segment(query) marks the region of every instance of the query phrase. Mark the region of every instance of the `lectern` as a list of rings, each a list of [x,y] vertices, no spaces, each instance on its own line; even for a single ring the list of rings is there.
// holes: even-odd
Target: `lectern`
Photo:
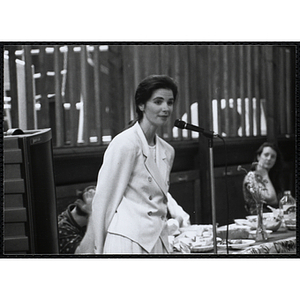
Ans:
[[[55,183],[54,179],[53,164],[52,139],[51,129],[33,130],[11,129],[4,134],[4,214],[4,254],[58,254],[58,238]]]

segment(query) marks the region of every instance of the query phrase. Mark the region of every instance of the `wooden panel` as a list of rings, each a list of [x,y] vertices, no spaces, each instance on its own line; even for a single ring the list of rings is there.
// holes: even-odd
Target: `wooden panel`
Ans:
[[[238,129],[240,125],[240,123],[238,119],[237,106],[237,72],[238,60],[236,60],[236,47],[234,46],[230,46],[229,48],[228,46],[228,50],[229,70],[228,68],[229,76],[229,80],[230,94],[229,99],[230,101],[228,109],[233,112],[229,115],[229,125],[228,132],[230,132],[230,136],[237,136]]]
[[[58,147],[62,147],[64,143],[64,135],[63,137],[64,132],[63,115],[62,98],[61,93],[61,82],[60,63],[60,59],[59,46],[55,45],[57,46],[54,46],[54,64],[55,80],[54,78],[55,86],[55,119],[56,127],[55,134],[56,138],[54,141],[55,146]]]
[[[30,50],[31,52],[31,46],[24,46],[25,67],[25,75],[26,89],[26,93],[27,119],[27,128],[25,129],[34,129],[34,103],[35,102],[34,95],[33,86],[32,65],[32,60]]]
[[[23,162],[22,151],[21,149],[12,149],[10,150],[4,150],[4,158],[5,164],[17,163],[21,163]],[[5,142],[5,148],[9,148],[10,146]]]
[[[42,88],[40,92],[41,97],[40,101],[41,105],[41,109],[38,113],[38,128],[49,128],[50,126],[50,115],[49,104],[49,100],[47,96],[47,90],[46,88]],[[39,46],[39,54],[38,58],[39,64],[39,70],[40,76],[39,80],[41,83],[46,81],[46,74],[47,70],[46,63],[47,62],[45,50],[46,46]]]
[[[89,109],[90,102],[87,96],[87,80],[89,80],[87,72],[87,54],[86,45],[82,45],[84,46],[81,46],[80,59],[80,84],[81,88],[80,93],[80,101],[82,102],[83,108],[82,106],[83,112],[83,132],[82,136],[83,140],[79,142],[85,145],[89,143],[89,140],[91,125],[94,121],[92,117],[93,116],[89,114],[90,107]]]
[[[24,236],[13,236],[15,237],[10,237],[4,238],[4,250],[7,255],[8,253],[9,252],[17,252],[29,250],[29,244],[28,237]]]
[[[246,69],[247,67],[246,76],[247,97],[248,99],[248,117],[249,127],[249,131],[248,135],[253,136],[253,108],[252,104],[253,92],[252,73],[252,55],[251,46],[247,46],[246,49],[246,62],[247,60]]]
[[[192,224],[199,224],[201,220],[200,219],[200,209],[201,205],[200,200],[201,196],[200,191],[199,170],[192,170],[188,171],[171,173],[170,180],[171,184],[170,185],[170,193],[174,198],[179,205],[190,215],[190,220]]]
[[[20,178],[16,178],[16,179],[5,180],[4,183],[4,190],[6,194],[11,193],[24,193],[25,191],[25,187],[24,180]]]
[[[94,100],[95,106],[95,133],[97,137],[97,144],[102,144],[102,137],[103,133],[102,128],[102,124],[103,104],[102,97],[100,96],[101,90],[100,69],[99,48],[100,47],[96,46],[94,48],[93,58],[94,66],[93,70],[94,70],[93,76],[94,74],[94,92],[95,96]]]
[[[19,164],[9,164],[5,163],[4,168],[5,179],[7,180],[15,178],[21,178],[21,165]]]
[[[76,110],[76,97],[75,90],[76,83],[75,79],[76,73],[76,63],[74,51],[74,46],[68,46],[68,78],[67,76],[68,83],[68,92],[69,97],[68,97],[70,105],[70,110],[65,109],[64,112],[65,142],[65,143],[73,147],[76,143],[77,137]]]
[[[133,51],[132,47],[124,46],[122,46],[123,73],[124,74],[123,78],[124,94],[124,104],[127,109],[125,109],[124,116],[125,120],[125,124],[128,124],[131,120],[135,119],[135,113],[136,115],[134,102],[135,96],[135,91],[136,87],[134,84],[134,63],[135,63],[132,57],[133,57]]]
[[[182,182],[193,181],[199,178],[199,170],[193,170],[191,171],[185,171],[181,172],[171,173],[170,178],[170,183],[177,183]]]
[[[27,211],[25,207],[21,207],[17,208],[8,208],[4,209],[4,219],[5,223],[18,222],[26,222],[27,220]]]
[[[126,110],[124,101],[123,100],[124,87],[123,86],[122,70],[123,66],[122,59],[121,47],[117,46],[110,46],[109,61],[110,77],[109,92],[109,96],[111,100],[108,104],[109,105],[110,129],[112,138],[119,133],[125,128],[127,124],[124,124],[125,113],[123,112]]]
[[[211,80],[212,98],[216,100],[217,102],[217,109],[218,133],[221,133],[221,108],[220,101],[222,97],[221,90],[221,83],[222,65],[220,61],[220,48],[217,46],[213,46],[210,48],[211,66]]]
[[[265,60],[266,70],[265,68],[266,91],[267,123],[268,132],[267,130],[267,136],[269,140],[273,140],[275,142],[277,138],[277,135],[275,121],[276,120],[275,115],[275,111],[274,111],[276,103],[274,95],[274,79],[273,54],[273,50],[274,52],[273,46],[266,46],[264,49]]]
[[[139,81],[140,81],[146,77],[153,74],[159,74],[160,70],[159,59],[158,60],[160,50],[158,45],[153,45],[147,46],[142,45],[138,46],[138,58],[141,62],[140,67],[140,76]]]
[[[10,87],[11,107],[12,128],[17,128],[19,127],[18,102],[17,83],[16,59],[15,51],[17,50],[17,46],[10,46],[8,47],[7,47],[9,51],[9,77]]]
[[[224,169],[225,168],[215,169],[215,182],[216,220],[219,226],[234,223],[234,219],[243,218],[247,215],[247,213],[244,207],[244,201],[242,189],[242,185],[245,174],[242,172],[236,172],[237,166],[231,168],[233,169],[228,168],[228,175],[225,180]],[[227,195],[226,191],[228,191],[228,200]],[[227,214],[227,208],[228,210],[228,217]],[[226,183],[227,185],[227,190],[226,187]]]
[[[4,226],[4,233],[5,237],[21,236],[25,236],[26,231],[25,224],[26,223],[5,223]]]
[[[189,67],[188,82],[186,88],[190,89],[189,90],[190,103],[192,103],[197,102],[198,98],[198,90],[197,88],[199,80],[198,75],[197,65],[195,62],[197,58],[197,47],[195,46],[189,46],[187,47],[188,53],[188,63]],[[211,97],[207,97],[207,99],[211,99]]]
[[[180,67],[178,56],[175,55],[176,46],[168,45],[161,45],[160,48],[159,58],[160,64],[160,74],[165,74],[171,77],[179,84],[178,79],[176,75]],[[183,97],[184,93],[180,85],[176,101],[174,106],[173,113],[170,119],[167,123],[163,130],[165,139],[168,140],[172,139],[173,133],[173,126],[174,122],[177,118],[181,118],[184,112],[181,108],[183,103],[186,99],[187,101],[186,105],[188,106],[189,99]],[[179,135],[180,139],[182,135],[182,130],[178,130]],[[188,59],[187,55],[184,56]]]
[[[208,106],[209,108],[209,123],[210,121],[209,127],[212,130],[216,131],[218,128],[214,128],[214,118],[215,118],[213,110],[212,102],[215,98],[214,99],[213,82],[214,81],[207,79],[205,81],[206,87],[207,85],[206,91],[206,95],[205,95],[209,101],[210,102]],[[213,59],[212,55],[211,46],[210,45],[207,49],[207,62],[208,66],[210,66],[212,65],[212,61]],[[207,77],[208,78],[212,78],[212,72],[213,72],[210,67],[206,67],[208,68],[206,69]],[[201,80],[201,77],[199,77],[198,81]],[[200,95],[202,95],[198,92],[197,94]],[[208,121],[207,119],[206,123]]]
[[[276,91],[275,92],[278,96],[278,105],[279,107],[277,116],[279,120],[279,134],[283,134],[287,132],[286,114],[287,116],[286,110],[286,106],[287,102],[285,98],[285,76],[286,78],[285,69],[285,54],[283,49],[279,48],[276,52],[278,52],[276,54],[278,58],[278,68],[279,70],[277,78],[275,87]]]
[[[229,65],[228,58],[228,46],[223,46],[222,49],[223,57],[222,61],[223,65],[222,84],[223,93],[223,97],[225,101],[225,106],[222,110],[223,114],[221,114],[221,119],[222,129],[223,133],[225,131],[227,137],[229,134],[230,126],[229,121],[230,123],[229,112],[229,99],[230,89],[229,80],[230,80],[229,76],[228,63]]]
[[[190,70],[189,65],[187,62],[189,58],[187,46],[179,46],[178,59],[180,63],[180,69],[181,77],[179,82],[181,99],[184,108],[183,112],[187,112],[187,122],[191,124],[191,108],[192,100],[190,96],[189,81]],[[186,59],[181,59],[181,58],[185,58]],[[190,131],[189,134],[191,133]]]
[[[245,121],[246,123],[245,116],[245,104],[244,106],[246,94],[245,91],[245,75],[244,68],[245,64],[244,53],[244,48],[245,47],[241,46],[239,48],[239,68],[240,86],[240,90],[241,108],[242,113],[241,114],[242,132],[242,136],[246,136],[246,128]]]
[[[295,97],[294,93],[295,89],[294,88],[295,70],[295,66],[293,66],[292,62],[292,58],[291,49],[285,49],[285,94],[284,98],[287,100],[285,101],[286,107],[286,113],[287,111],[286,120],[287,132],[285,133],[292,134],[294,133],[295,122],[295,118],[291,117],[295,115]]]
[[[185,111],[184,97],[181,97],[180,72],[180,60],[178,52],[178,47],[171,47],[170,50],[170,56],[172,57],[173,61],[173,76],[174,80],[178,83],[178,87],[179,91],[178,96],[176,107],[177,110],[175,112],[177,115],[177,117],[181,118],[181,117]],[[178,136],[181,141],[183,139],[182,134],[182,130],[179,130],[178,132]]]
[[[4,199],[4,204],[5,208],[13,208],[22,207],[24,206],[23,195],[24,194],[5,194]]]
[[[17,138],[5,138],[4,141],[4,147],[5,151],[7,149],[18,149],[19,147],[19,142]]]
[[[254,68],[253,73],[254,89],[254,93],[256,100],[256,115],[255,113],[256,121],[256,129],[257,135],[261,135],[261,95],[260,90],[261,74],[260,63],[259,65],[260,57],[260,47],[258,46],[254,46]]]

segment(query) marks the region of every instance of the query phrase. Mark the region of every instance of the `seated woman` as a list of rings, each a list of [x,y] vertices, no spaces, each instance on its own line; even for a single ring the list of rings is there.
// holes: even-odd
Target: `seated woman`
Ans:
[[[268,205],[277,208],[280,199],[283,195],[283,189],[281,180],[282,168],[282,161],[281,154],[279,150],[275,145],[271,143],[265,142],[259,148],[256,152],[256,155],[252,167],[251,171],[253,171],[260,176],[265,183],[265,189],[261,191],[262,195],[264,199],[264,211],[268,212],[270,211],[267,207]],[[249,183],[250,178],[248,173],[245,178],[243,184],[243,191],[245,203],[245,207],[247,211],[251,214],[256,214],[256,203],[247,187]]]
[[[85,233],[89,215],[91,211],[91,205],[95,192],[95,186],[90,186],[81,191],[76,190],[77,197],[78,199],[73,203],[68,206],[66,210],[61,213],[58,217],[59,249],[59,254],[73,254],[80,243]]]

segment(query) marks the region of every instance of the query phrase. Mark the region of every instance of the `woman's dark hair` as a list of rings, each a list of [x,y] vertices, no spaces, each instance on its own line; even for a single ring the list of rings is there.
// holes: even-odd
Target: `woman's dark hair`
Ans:
[[[277,154],[276,161],[274,165],[269,171],[269,177],[274,187],[277,194],[282,193],[283,191],[283,186],[281,178],[283,169],[283,160],[281,152],[277,145],[274,144],[274,143],[266,142],[260,146],[256,152],[255,159],[254,157],[254,162],[258,162],[257,156],[262,154],[263,150],[265,147],[269,147],[273,149],[276,153]]]
[[[166,75],[150,75],[140,82],[140,83],[137,88],[135,95],[135,100],[136,110],[138,117],[138,121],[140,121],[141,120],[143,116],[143,112],[140,110],[139,105],[144,104],[150,99],[154,91],[162,88],[164,89],[168,89],[172,90],[174,99],[175,102],[177,96],[178,90],[177,84],[175,82],[172,78]]]

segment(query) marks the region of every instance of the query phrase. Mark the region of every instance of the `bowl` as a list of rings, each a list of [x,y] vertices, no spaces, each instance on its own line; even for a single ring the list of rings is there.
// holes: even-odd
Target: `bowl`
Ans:
[[[296,219],[292,219],[294,220],[285,220],[285,225],[287,229],[292,230],[296,230]]]
[[[276,232],[280,227],[282,223],[282,220],[280,219],[275,218],[271,219],[267,219],[264,223],[266,227],[267,230],[273,230],[271,231]]]
[[[270,213],[263,213],[263,222],[267,230],[272,230],[273,232],[277,231],[280,227],[282,222],[280,218],[274,217],[273,213],[272,212]],[[251,229],[252,230],[257,228],[257,215],[249,215],[251,216],[246,216],[246,218],[249,222]]]

